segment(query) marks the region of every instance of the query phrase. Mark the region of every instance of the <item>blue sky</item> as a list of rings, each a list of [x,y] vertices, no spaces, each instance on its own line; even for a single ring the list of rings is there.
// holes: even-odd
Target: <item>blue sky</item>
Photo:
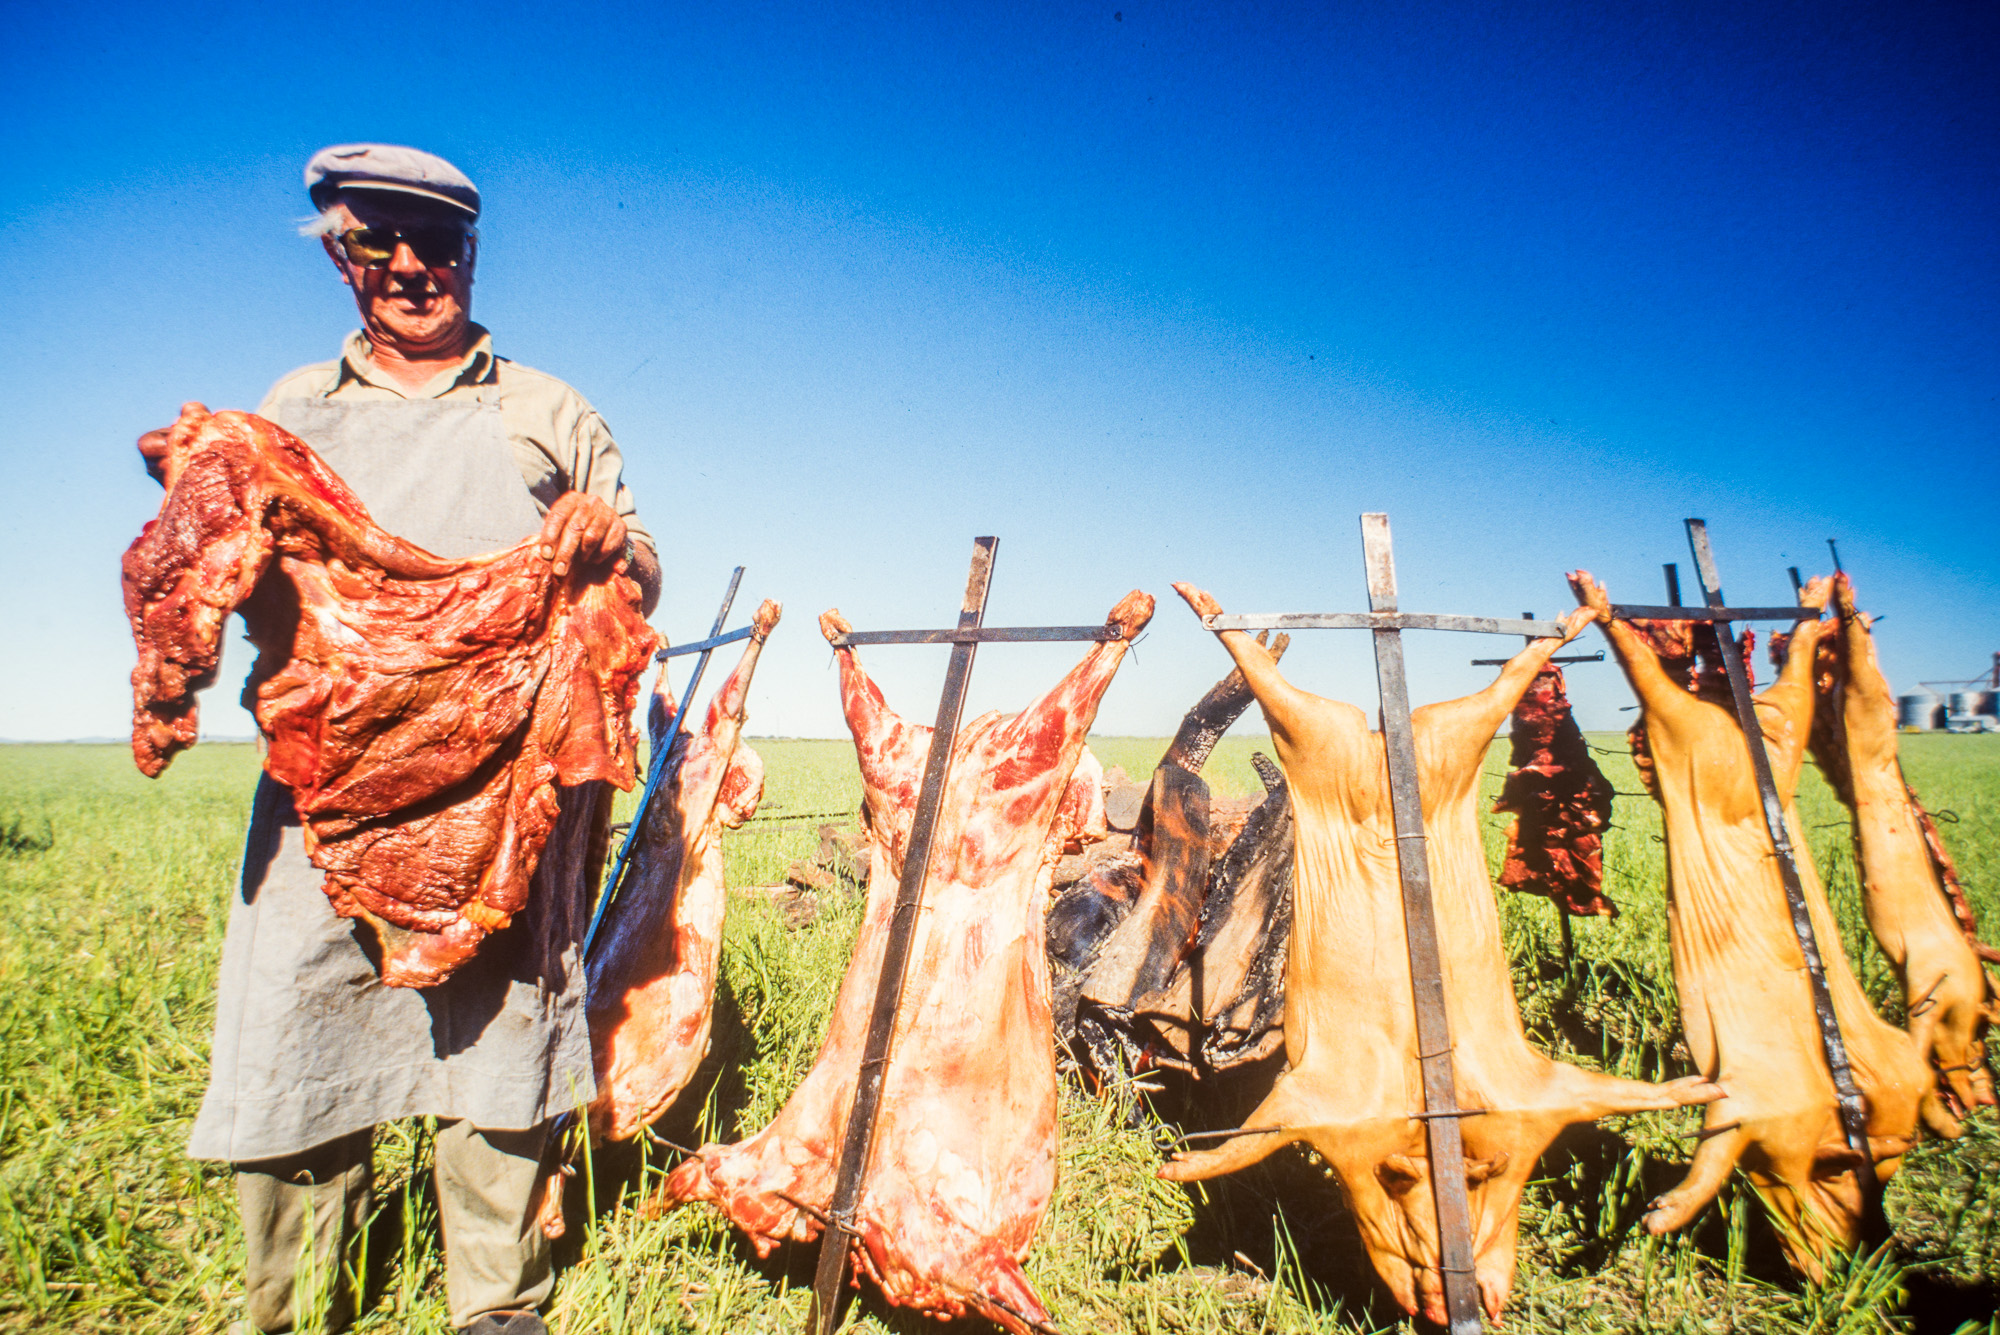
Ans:
[[[1999,644],[2000,281],[2000,13],[1905,6],[1185,8],[1114,0],[1095,6],[712,7],[11,7],[0,67],[0,399],[11,408],[0,465],[11,521],[0,534],[0,737],[121,735],[130,710],[116,558],[159,503],[130,443],[189,399],[250,408],[282,371],[333,355],[354,311],[317,247],[296,237],[303,161],[324,143],[376,139],[430,147],[469,172],[487,198],[476,312],[506,354],[569,380],[602,410],[628,453],[627,478],[662,542],[670,589],[655,622],[679,640],[703,634],[731,565],[749,565],[743,597],[787,603],[753,697],[753,733],[838,733],[834,674],[812,619],[837,604],[860,626],[942,625],[956,604],[973,534],[1002,536],[990,622],[1090,622],[1136,585],[1163,602],[1099,717],[1104,732],[1162,734],[1227,661],[1167,587],[1191,578],[1235,610],[1340,610],[1363,604],[1356,514],[1391,512],[1407,608],[1493,614],[1565,609],[1564,569],[1588,565],[1625,600],[1656,600],[1662,561],[1687,561],[1680,519],[1709,519],[1733,601],[1784,601],[1786,564],[1825,569],[1824,538],[1839,537],[1897,684],[1973,672]],[[1319,632],[1287,660],[1301,685],[1366,704],[1375,694],[1366,636]],[[1412,689],[1420,701],[1476,689],[1497,642],[1436,634],[1411,637]],[[1068,647],[983,651],[972,705],[1016,708],[1075,657]],[[932,711],[944,651],[905,648],[869,657],[895,703],[915,717]],[[1617,726],[1627,694],[1609,665],[1570,674],[1586,726]],[[206,705],[212,731],[243,735],[240,651]]]

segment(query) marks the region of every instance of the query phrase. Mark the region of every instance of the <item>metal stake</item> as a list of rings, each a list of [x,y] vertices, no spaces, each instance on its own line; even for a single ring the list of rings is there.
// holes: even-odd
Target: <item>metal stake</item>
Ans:
[[[906,973],[926,890],[934,833],[978,643],[1105,641],[1121,637],[1111,625],[983,629],[983,620],[998,538],[976,537],[964,600],[956,627],[948,630],[849,632],[835,640],[835,647],[864,644],[952,644],[951,654],[898,887],[898,896],[880,971],[853,1102],[846,1128],[818,1259],[807,1329],[813,1335],[830,1335],[837,1319],[841,1284],[857,1229],[856,1217],[868,1168]]]
[[[853,1106],[848,1119],[816,1272],[808,1329],[820,1335],[830,1335],[836,1321],[840,1288],[855,1230],[855,1216],[868,1164],[901,995],[927,880],[933,835],[977,646],[973,641],[953,644],[903,868],[861,1061]],[[983,621],[998,537],[976,537],[958,629],[977,629]]]
[[[724,637],[721,633],[746,568],[735,567],[708,639],[692,645],[660,652],[661,674],[667,671],[664,660],[679,653],[700,651],[687,689],[661,735],[662,740],[650,756],[648,777],[616,861],[596,906],[582,946],[582,957],[588,961],[609,908],[618,893],[655,796],[672,774],[677,773],[687,748],[681,745],[682,726],[693,704],[711,654],[716,646],[749,636],[751,627]]]
[[[1738,641],[1730,632],[1729,623],[1716,616],[1716,637],[1731,691],[1736,714],[1750,752],[1766,826],[1772,842],[1792,923],[1806,966],[1823,1049],[1836,1093],[1843,1130],[1848,1144],[1860,1157],[1855,1172],[1863,1193],[1863,1244],[1872,1249],[1890,1236],[1867,1134],[1865,1101],[1855,1082],[1826,979],[1824,966],[1765,744]],[[1684,522],[1707,607],[1716,614],[1726,607],[1704,520],[1690,518]],[[1806,610],[1807,616],[1794,615],[1793,620],[1817,618],[1817,611]]]
[[[1444,991],[1400,628],[1373,629],[1392,814],[1400,876],[1426,1114],[1424,1121],[1440,1240],[1440,1266],[1449,1331],[1454,1335],[1471,1335],[1481,1329],[1462,1138],[1451,1057],[1452,1044]],[[1367,512],[1361,522],[1371,612],[1392,614],[1398,608],[1388,515]]]

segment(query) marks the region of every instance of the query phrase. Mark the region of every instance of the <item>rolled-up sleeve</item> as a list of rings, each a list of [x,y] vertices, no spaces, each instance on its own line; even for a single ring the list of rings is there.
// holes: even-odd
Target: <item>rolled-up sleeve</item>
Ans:
[[[622,455],[607,425],[595,410],[586,410],[578,420],[572,450],[575,489],[604,499],[625,523],[631,539],[644,543],[658,557],[657,542],[636,514],[636,506],[630,489],[622,480]]]

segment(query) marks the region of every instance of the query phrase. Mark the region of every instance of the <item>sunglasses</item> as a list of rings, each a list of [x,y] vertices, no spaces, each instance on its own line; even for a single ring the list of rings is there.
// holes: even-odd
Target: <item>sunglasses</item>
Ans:
[[[387,268],[400,244],[409,245],[418,262],[427,268],[451,268],[460,264],[467,254],[469,234],[462,228],[439,225],[401,228],[358,227],[340,233],[338,238],[350,263],[369,269]]]

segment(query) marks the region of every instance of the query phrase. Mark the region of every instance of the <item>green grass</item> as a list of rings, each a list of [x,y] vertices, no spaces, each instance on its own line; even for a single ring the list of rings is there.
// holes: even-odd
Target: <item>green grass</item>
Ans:
[[[209,744],[181,757],[157,783],[139,777],[121,746],[0,746],[0,1024],[7,1068],[0,1090],[0,1331],[215,1331],[237,1317],[240,1241],[229,1174],[181,1153],[205,1080],[212,983],[256,765],[253,747]],[[1986,1112],[1959,1142],[1919,1146],[1889,1193],[1901,1249],[1893,1258],[1863,1259],[1816,1288],[1788,1276],[1748,1188],[1735,1188],[1685,1234],[1662,1241],[1634,1235],[1645,1198],[1674,1180],[1687,1154],[1681,1115],[1643,1115],[1569,1133],[1549,1155],[1527,1200],[1511,1331],[1844,1331],[1988,1328],[2000,1281],[2000,1131]],[[1030,1276],[1068,1332],[1355,1331],[1397,1328],[1322,1167],[1291,1151],[1237,1176],[1183,1190],[1151,1176],[1160,1151],[1123,1102],[1102,1102],[1064,1092],[1061,1187],[1029,1263]],[[705,1209],[646,1220],[635,1208],[672,1154],[611,1146],[571,1186],[572,1223],[550,1321],[562,1331],[795,1331],[803,1324],[812,1257],[797,1248],[760,1263]],[[1666,943],[1658,821],[1649,799],[1620,800],[1606,858],[1621,919],[1578,925],[1576,966],[1565,976],[1549,905],[1509,895],[1501,908],[1533,1037],[1566,1058],[1642,1076],[1684,1071]],[[764,903],[735,899],[727,939],[715,1054],[696,1093],[662,1130],[672,1139],[730,1136],[760,1126],[810,1063],[858,921],[858,900],[833,901],[802,930]],[[447,1331],[425,1127],[406,1123],[378,1135],[378,1213],[368,1235],[369,1331]],[[770,772],[763,818],[729,840],[731,885],[770,884],[816,846],[819,820],[856,809],[860,788],[845,741],[758,741]],[[1946,833],[1986,922],[2000,933],[2000,738],[1909,737],[1905,765],[1927,802],[1961,817]],[[1865,984],[1890,1017],[1901,1019],[1889,971],[1863,930],[1842,813],[1815,777],[1801,799],[1813,849]],[[1243,1084],[1194,1095],[1172,1087],[1156,1103],[1193,1124],[1228,1125],[1258,1093]],[[1258,792],[1247,738],[1221,745],[1207,776],[1226,795]],[[1099,757],[1143,780],[1165,739],[1099,738]],[[853,1308],[855,1329],[918,1332],[937,1328],[869,1298]],[[1639,789],[1619,736],[1593,736],[1616,788]],[[1497,747],[1488,762],[1489,794],[1505,764]],[[1502,821],[1487,821],[1496,857]]]

